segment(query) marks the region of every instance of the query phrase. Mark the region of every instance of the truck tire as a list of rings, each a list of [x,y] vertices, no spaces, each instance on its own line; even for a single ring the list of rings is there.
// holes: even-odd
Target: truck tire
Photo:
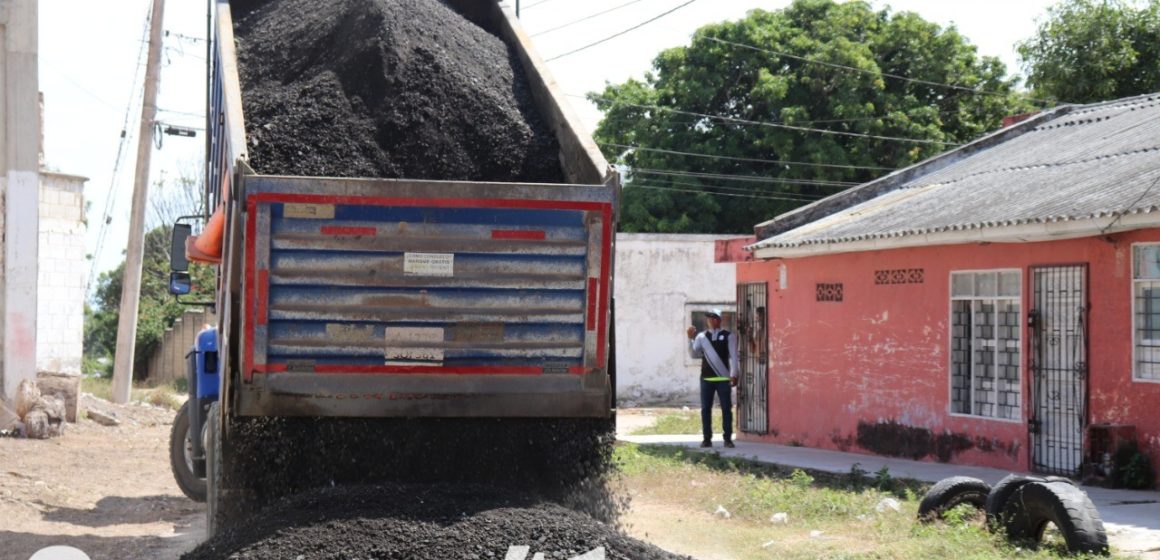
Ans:
[[[221,413],[219,403],[215,402],[210,406],[206,421],[207,441],[206,449],[207,499],[207,511],[206,526],[207,538],[212,538],[219,533],[224,526],[222,518],[222,484],[223,480],[222,455]]]
[[[1002,517],[1005,506],[1010,497],[1015,494],[1018,489],[1029,482],[1062,482],[1074,485],[1073,481],[1065,477],[1053,476],[1042,476],[1018,474],[1009,474],[996,484],[992,488],[986,499],[985,508],[988,528],[994,531],[1000,530],[1003,526]]]
[[[178,411],[174,420],[170,436],[169,457],[174,478],[181,491],[189,498],[197,502],[205,502],[207,498],[207,487],[205,479],[199,478],[194,473],[192,442],[191,437],[202,437],[201,433],[196,435],[190,433],[190,415],[189,410],[191,406],[197,406],[193,398],[187,400]]]
[[[919,506],[918,517],[921,522],[928,522],[942,518],[945,512],[961,504],[968,503],[979,509],[983,509],[986,498],[992,489],[987,483],[977,478],[960,476],[943,479],[930,488],[924,496]]]
[[[1108,554],[1108,543],[1105,529],[1097,510],[1085,493],[1071,483],[1042,481],[1026,483],[1020,486],[1009,499],[1003,511],[1002,520],[1009,540],[1036,546],[1041,542],[1048,523],[1053,523],[1064,537],[1069,552]]]

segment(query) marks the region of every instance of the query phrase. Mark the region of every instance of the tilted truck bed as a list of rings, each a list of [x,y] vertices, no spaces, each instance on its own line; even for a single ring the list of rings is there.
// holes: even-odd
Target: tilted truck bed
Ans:
[[[550,125],[560,146],[559,161],[568,184],[543,184],[292,177],[255,174],[246,164],[245,126],[229,2],[217,2],[213,27],[207,179],[208,198],[226,210],[219,296],[224,408],[241,416],[450,417],[609,417],[612,406],[608,364],[613,249],[619,178],[580,126],[514,16],[493,1],[451,1],[465,15],[500,36],[516,52],[541,115]]]

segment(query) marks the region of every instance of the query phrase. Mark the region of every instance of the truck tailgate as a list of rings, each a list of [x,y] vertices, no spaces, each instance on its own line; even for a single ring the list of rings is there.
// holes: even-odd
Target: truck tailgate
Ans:
[[[313,178],[248,175],[241,182],[246,214],[241,407],[242,414],[372,416],[607,416],[609,393],[606,364],[616,187],[599,185],[556,185]]]

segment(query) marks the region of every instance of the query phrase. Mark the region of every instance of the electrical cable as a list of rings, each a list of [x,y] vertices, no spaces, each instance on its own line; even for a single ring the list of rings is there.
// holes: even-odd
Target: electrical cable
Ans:
[[[550,62],[582,51],[608,41],[640,28],[659,19],[691,4],[697,0],[687,0],[686,2],[645,21],[631,27],[622,31],[594,42],[553,57],[546,59],[546,62]],[[538,4],[549,0],[541,0]]]
[[[715,155],[656,148],[649,148],[632,145],[598,142],[599,145],[618,148],[685,156],[717,159],[731,161],[784,165],[814,166],[832,168],[870,170],[893,171],[895,168],[884,167],[802,162],[790,161]]]
[[[762,121],[757,121],[732,117],[694,112],[659,106],[637,104],[615,99],[606,99],[613,104],[618,104],[645,109],[664,111],[679,114],[695,116],[739,124],[768,127],[805,132],[892,141],[938,145],[950,147],[958,147],[963,144],[931,140],[899,137],[823,129]],[[579,96],[568,94],[568,96],[586,98],[585,96]]]
[[[627,6],[641,2],[643,0],[631,0],[631,1],[600,12],[595,13],[577,20],[574,20],[564,24],[529,35],[533,38],[540,35],[566,28],[614,11]]]

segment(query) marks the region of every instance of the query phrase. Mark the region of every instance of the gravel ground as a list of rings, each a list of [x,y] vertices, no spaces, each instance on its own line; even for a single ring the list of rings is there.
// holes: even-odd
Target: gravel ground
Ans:
[[[251,165],[261,173],[291,175],[563,183],[556,140],[536,110],[522,69],[512,50],[503,41],[436,0],[253,0],[234,2],[236,35]]]
[[[577,512],[500,489],[471,485],[392,484],[375,486],[326,488],[305,493],[279,502],[181,557],[185,560],[286,558],[307,560],[342,559],[503,559],[511,546],[529,546],[528,558],[542,552],[545,558],[572,558],[603,546],[607,558],[647,560],[681,558],[646,543],[622,535],[609,526]]]

